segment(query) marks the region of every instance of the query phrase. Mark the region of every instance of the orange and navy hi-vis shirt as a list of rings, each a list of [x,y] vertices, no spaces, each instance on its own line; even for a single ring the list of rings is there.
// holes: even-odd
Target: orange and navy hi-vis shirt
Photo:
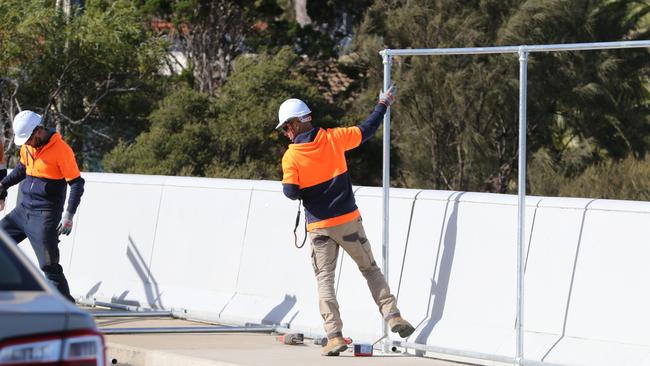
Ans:
[[[314,229],[330,227],[346,223],[359,217],[360,213],[356,205],[346,161],[345,152],[358,146],[372,136],[381,122],[387,108],[379,103],[368,119],[362,125],[351,127],[326,129],[316,128],[295,137],[294,144],[290,144],[282,159],[284,194],[293,199],[301,198],[303,203],[309,231]]]
[[[26,144],[21,146],[20,153],[20,161],[10,174],[1,181],[3,187],[7,188],[21,181],[22,205],[28,209],[45,210],[62,210],[65,202],[67,187],[70,183],[71,191],[67,211],[75,213],[83,191],[84,181],[81,177],[79,169],[73,152],[69,145],[63,141],[60,134],[53,132],[45,145],[35,148]]]

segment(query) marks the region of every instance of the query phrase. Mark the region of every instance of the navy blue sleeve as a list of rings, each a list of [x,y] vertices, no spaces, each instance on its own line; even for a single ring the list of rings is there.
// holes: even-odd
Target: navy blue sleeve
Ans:
[[[68,200],[67,211],[73,214],[75,214],[78,206],[80,203],[81,196],[83,195],[84,191],[85,180],[80,177],[72,180],[68,182],[70,189],[70,194]]]
[[[4,200],[6,198],[7,194],[7,193],[6,189],[2,189],[1,191],[0,189],[0,200]],[[5,178],[7,174],[7,170],[6,168],[4,169],[0,169],[0,180]]]
[[[0,193],[0,199],[5,199],[7,195],[7,189],[25,179],[26,175],[26,171],[25,166],[19,162],[9,175],[6,175],[6,169],[5,171],[5,175],[0,182],[2,185],[2,189]]]
[[[362,133],[362,143],[366,141],[373,136],[383,121],[383,117],[387,109],[385,105],[381,104],[377,104],[373,111],[370,115],[363,123],[358,126]]]
[[[299,186],[295,184],[291,184],[283,183],[283,192],[285,196],[293,200],[299,199],[300,197],[300,191]]]

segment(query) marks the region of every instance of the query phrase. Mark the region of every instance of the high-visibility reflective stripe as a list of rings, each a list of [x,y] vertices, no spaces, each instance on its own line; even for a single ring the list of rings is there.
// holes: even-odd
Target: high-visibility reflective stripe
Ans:
[[[327,219],[308,224],[307,228],[308,232],[314,229],[330,227],[340,225],[351,221],[359,217],[360,217],[360,213],[358,209],[353,212],[332,218]]]

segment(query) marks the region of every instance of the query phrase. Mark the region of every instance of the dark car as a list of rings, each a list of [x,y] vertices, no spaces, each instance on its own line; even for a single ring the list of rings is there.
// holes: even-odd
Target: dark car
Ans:
[[[16,245],[4,232],[0,231],[0,365],[21,365],[106,366],[104,338],[98,331],[93,317],[65,299],[47,281],[38,270],[20,251]]]

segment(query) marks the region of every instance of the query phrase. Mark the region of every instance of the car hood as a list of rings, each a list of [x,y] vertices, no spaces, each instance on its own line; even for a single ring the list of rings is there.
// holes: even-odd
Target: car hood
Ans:
[[[0,336],[0,340],[34,334],[59,332],[77,329],[95,329],[95,322],[91,315],[79,309],[57,294],[40,291],[36,292],[28,291],[16,291],[14,292],[0,292]]]

